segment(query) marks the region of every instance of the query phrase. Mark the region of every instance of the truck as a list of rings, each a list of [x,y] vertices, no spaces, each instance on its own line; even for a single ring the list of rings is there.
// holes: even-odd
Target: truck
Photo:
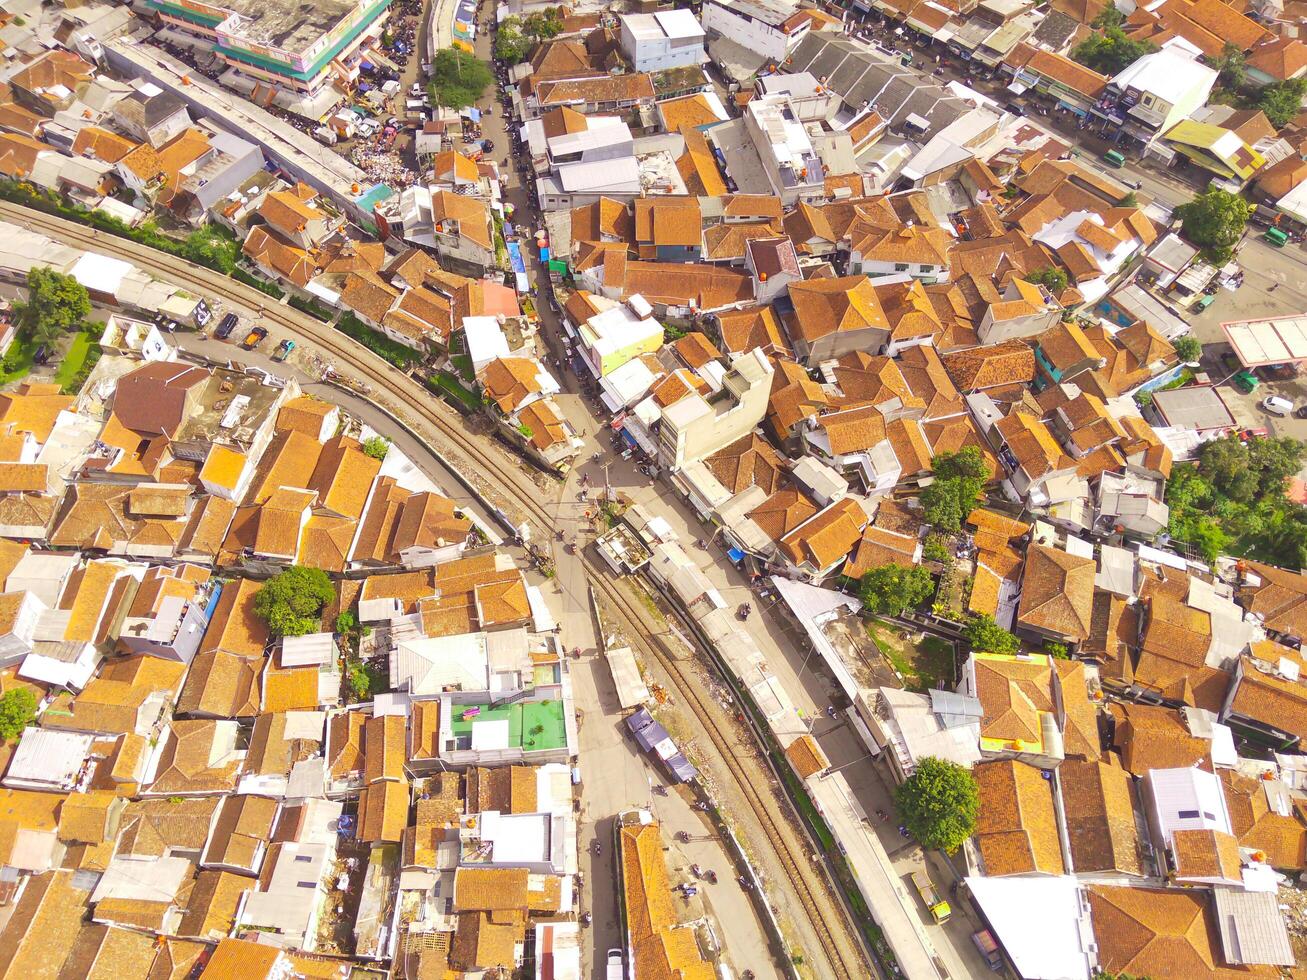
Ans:
[[[284,339],[278,346],[272,356],[272,360],[279,363],[284,362],[295,348],[295,341],[288,339]]]
[[[942,924],[948,921],[951,916],[951,909],[948,903],[941,898],[926,874],[920,871],[912,871],[909,876],[912,885],[937,924]]]
[[[267,336],[268,332],[266,328],[260,327],[254,327],[246,336],[239,346],[245,350],[253,350]]]
[[[621,949],[609,949],[607,953],[606,980],[624,980],[623,956]]]
[[[998,971],[1003,968],[1003,961],[999,946],[992,933],[988,930],[983,929],[972,934],[972,941],[976,948],[991,970]]]

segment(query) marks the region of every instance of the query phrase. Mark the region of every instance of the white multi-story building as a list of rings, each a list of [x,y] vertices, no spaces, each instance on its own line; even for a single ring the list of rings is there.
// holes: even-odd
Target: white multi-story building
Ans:
[[[701,64],[706,58],[704,48],[705,30],[689,10],[678,9],[649,14],[621,15],[621,50],[631,62],[635,72],[650,72]]]
[[[753,99],[747,103],[744,118],[745,127],[754,145],[773,192],[788,208],[801,199],[824,198],[824,169],[806,128],[791,104],[789,96],[773,95]]]
[[[779,63],[789,56],[810,30],[812,20],[800,15],[797,5],[771,0],[707,0],[702,7],[702,20],[704,29]]]

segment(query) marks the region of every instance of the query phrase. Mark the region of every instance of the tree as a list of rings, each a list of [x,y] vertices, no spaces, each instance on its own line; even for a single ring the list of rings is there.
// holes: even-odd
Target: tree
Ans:
[[[293,566],[284,570],[265,583],[255,595],[254,612],[265,621],[273,634],[279,636],[297,636],[320,631],[322,609],[335,598],[335,592],[327,573],[320,569],[302,566]]]
[[[929,571],[920,566],[906,567],[894,564],[888,564],[868,570],[861,579],[860,596],[864,606],[871,613],[898,616],[907,609],[916,607],[929,598],[934,589],[934,581]]]
[[[1112,25],[1101,30],[1075,47],[1071,53],[1074,60],[1106,76],[1115,76],[1141,57],[1157,49],[1149,42],[1131,40],[1119,25]]]
[[[550,7],[543,10],[529,14],[522,22],[523,32],[538,41],[548,40],[558,35],[563,29],[562,13],[559,7]]]
[[[963,632],[973,651],[1009,655],[1017,653],[1020,648],[1020,643],[1016,636],[1002,627],[990,615],[980,615],[971,619],[963,628]]]
[[[493,79],[489,68],[472,54],[457,48],[445,48],[438,51],[432,64],[431,80],[432,96],[439,105],[459,109],[472,105],[480,98]]]
[[[912,775],[895,790],[895,802],[901,822],[923,847],[955,853],[975,831],[979,812],[978,786],[971,772],[958,764],[930,756],[921,759]]]
[[[959,474],[953,461],[945,460],[944,472],[955,473],[955,476],[940,477],[940,470],[936,469],[936,480],[921,492],[921,507],[925,512],[925,518],[941,531],[962,532],[962,522],[971,511],[984,489],[984,478]],[[941,456],[956,456],[976,447],[968,447],[957,453],[941,453]],[[935,465],[939,466],[941,457],[937,456]]]
[[[1220,55],[1210,60],[1211,67],[1218,71],[1220,84],[1226,89],[1233,92],[1242,88],[1246,81],[1246,60],[1243,50],[1230,41],[1226,41]]]
[[[923,543],[922,556],[925,560],[943,563],[951,561],[953,557],[947,538],[937,533],[930,533]]]
[[[1028,276],[1027,279],[1032,283],[1043,286],[1050,292],[1056,295],[1064,291],[1067,287],[1069,282],[1067,274],[1062,268],[1054,266],[1047,266]]]
[[[1047,642],[1044,648],[1046,653],[1055,659],[1069,659],[1069,653],[1066,645],[1059,642]]]
[[[1108,3],[1091,23],[1091,27],[1097,30],[1104,30],[1121,26],[1124,22],[1126,16],[1112,3]]]
[[[508,64],[518,64],[524,62],[530,54],[535,42],[524,32],[522,18],[515,16],[509,16],[498,27],[495,45],[496,56]]]
[[[380,436],[373,436],[364,441],[362,445],[362,450],[366,455],[383,462],[388,453],[391,444],[390,441]]]
[[[1128,208],[1136,208],[1139,204],[1137,195],[1135,191],[1130,190],[1117,201],[1119,207]]]
[[[1182,233],[1194,244],[1201,248],[1205,259],[1215,265],[1221,265],[1229,260],[1234,246],[1240,239],[1252,211],[1252,206],[1240,196],[1215,188],[1204,192],[1189,202],[1176,208],[1174,214],[1182,219]]]
[[[1307,93],[1307,78],[1300,77],[1266,85],[1259,93],[1257,105],[1277,129],[1286,125],[1301,111],[1303,95]]]
[[[17,739],[25,728],[34,720],[38,702],[33,693],[25,688],[15,688],[5,693],[0,699],[0,739],[7,742]]]
[[[1176,339],[1173,343],[1174,350],[1182,363],[1191,364],[1199,362],[1202,352],[1202,345],[1193,335],[1186,335]]]
[[[50,344],[66,333],[80,331],[85,325],[85,318],[91,313],[91,304],[88,292],[74,277],[62,274],[44,267],[34,266],[27,275],[28,296],[26,300],[15,304],[15,323],[20,334],[35,343]]]
[[[232,273],[236,267],[239,243],[220,226],[210,225],[195,230],[184,239],[181,248],[182,257],[228,275]]]
[[[982,480],[988,479],[990,472],[979,447],[971,445],[954,452],[944,452],[935,456],[932,461],[932,468],[937,478],[949,479],[960,478],[968,478]]]

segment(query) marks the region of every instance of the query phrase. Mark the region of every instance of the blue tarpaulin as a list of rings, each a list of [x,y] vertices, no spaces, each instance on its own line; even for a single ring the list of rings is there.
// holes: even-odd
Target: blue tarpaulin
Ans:
[[[727,553],[730,560],[737,563],[743,560],[745,556],[741,550],[734,548],[730,548]]]
[[[550,251],[548,247],[545,247],[540,249],[540,259],[541,263],[548,263],[550,256]]]
[[[468,107],[465,111],[469,119],[474,122],[480,122],[481,118],[481,112],[478,108],[472,107]]]
[[[525,273],[526,269],[522,256],[520,246],[517,242],[507,242],[506,246],[509,254],[512,271],[519,273]]]

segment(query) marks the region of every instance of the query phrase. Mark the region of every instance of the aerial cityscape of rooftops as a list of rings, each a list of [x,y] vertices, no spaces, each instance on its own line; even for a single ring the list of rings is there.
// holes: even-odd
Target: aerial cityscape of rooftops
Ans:
[[[961,980],[1234,980],[1307,974],[1307,0],[536,0],[0,0],[0,980]]]

